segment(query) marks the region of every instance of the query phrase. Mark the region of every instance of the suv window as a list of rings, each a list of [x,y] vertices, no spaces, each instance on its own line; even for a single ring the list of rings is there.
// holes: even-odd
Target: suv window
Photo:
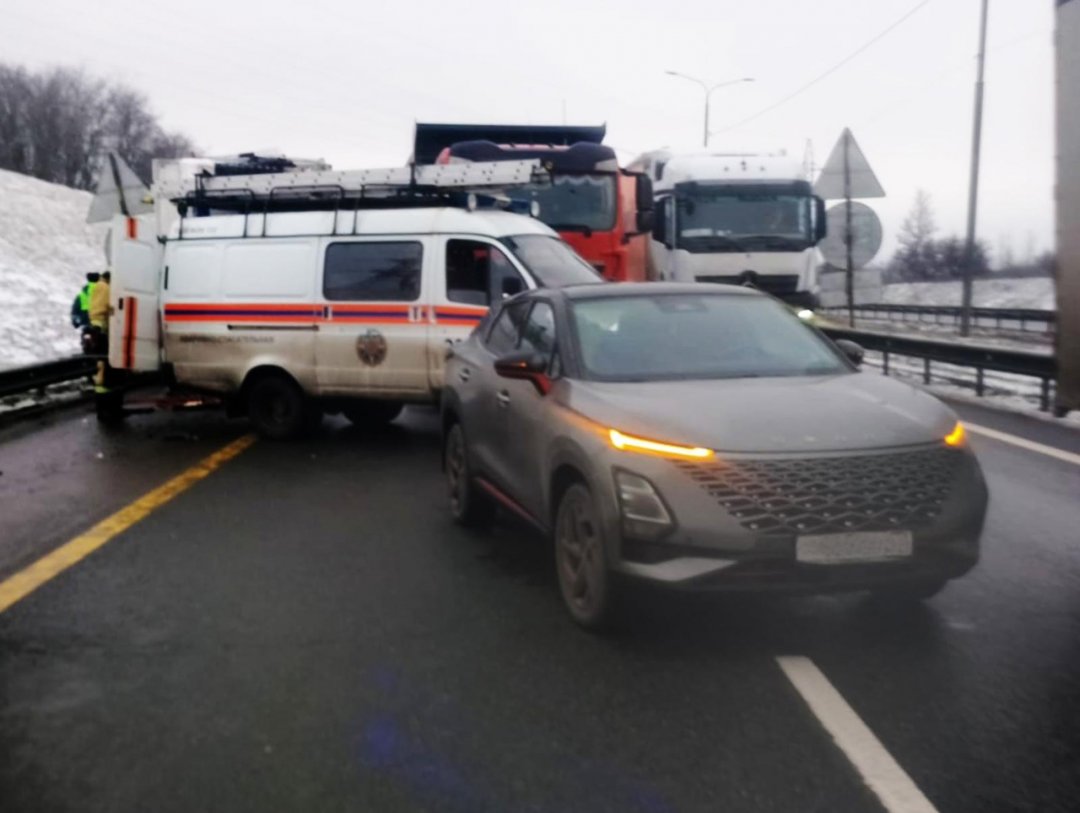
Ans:
[[[548,357],[555,349],[555,320],[552,306],[546,302],[537,302],[530,312],[522,332],[521,349],[530,350]]]
[[[516,293],[526,288],[524,281],[505,253],[497,247],[484,242],[460,239],[450,239],[446,245],[446,293],[449,301],[481,306],[489,306],[494,302],[500,302],[505,293]],[[503,280],[512,280],[505,289]]]
[[[489,351],[496,355],[502,355],[515,349],[518,343],[528,307],[529,302],[519,302],[504,308],[496,318],[489,332],[485,343]]]
[[[413,301],[419,298],[420,292],[422,257],[422,245],[418,242],[342,242],[327,246],[324,269],[323,292],[327,300],[396,301]]]

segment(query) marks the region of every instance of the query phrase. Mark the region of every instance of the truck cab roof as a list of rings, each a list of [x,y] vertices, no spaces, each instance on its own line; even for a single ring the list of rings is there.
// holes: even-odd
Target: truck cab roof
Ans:
[[[658,150],[641,156],[631,164],[631,169],[637,169],[647,172],[653,179],[655,188],[658,192],[688,181],[709,182],[756,182],[805,180],[807,174],[802,162],[783,154],[729,153],[702,151],[679,153],[668,150]]]

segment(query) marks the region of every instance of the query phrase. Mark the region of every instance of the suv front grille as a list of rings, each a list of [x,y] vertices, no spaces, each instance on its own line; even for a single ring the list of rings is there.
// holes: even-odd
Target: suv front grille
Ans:
[[[678,461],[674,464],[701,485],[726,511],[749,530],[766,535],[791,535],[920,528],[934,521],[948,497],[959,455],[952,449],[936,448],[913,451],[851,456],[786,459],[731,459],[709,463]]]

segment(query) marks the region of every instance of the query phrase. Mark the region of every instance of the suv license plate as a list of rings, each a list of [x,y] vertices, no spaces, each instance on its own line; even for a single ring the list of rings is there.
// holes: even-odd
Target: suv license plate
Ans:
[[[816,564],[841,564],[884,561],[911,557],[913,550],[912,531],[885,531],[881,532],[857,532],[801,536],[796,538],[796,560],[803,563]]]

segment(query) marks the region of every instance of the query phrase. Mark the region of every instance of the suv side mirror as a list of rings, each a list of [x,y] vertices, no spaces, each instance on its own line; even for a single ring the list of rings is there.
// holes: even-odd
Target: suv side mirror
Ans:
[[[513,276],[502,277],[501,284],[501,293],[504,298],[508,298],[520,293],[524,290],[524,283],[519,277]]]
[[[865,352],[862,346],[855,342],[849,339],[837,339],[834,343],[841,352],[856,366],[861,366],[864,358]]]
[[[542,396],[551,389],[551,380],[547,374],[549,359],[541,354],[530,351],[516,351],[497,358],[494,365],[496,373],[501,377],[510,379],[531,381]]]
[[[825,202],[820,196],[814,196],[813,200],[815,209],[815,244],[821,242],[827,235],[827,215]]]

